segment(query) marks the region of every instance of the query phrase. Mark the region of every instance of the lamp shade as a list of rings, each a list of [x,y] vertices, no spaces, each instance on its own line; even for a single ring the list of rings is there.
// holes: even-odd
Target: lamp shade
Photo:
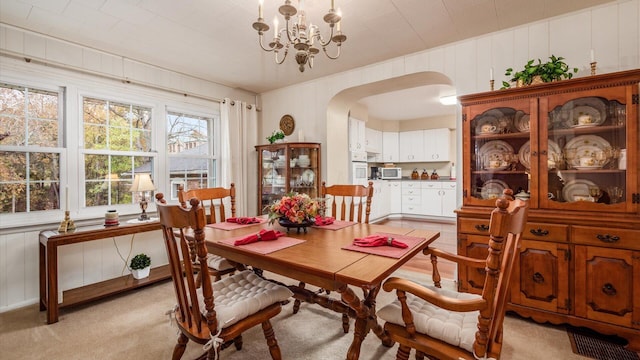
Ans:
[[[143,173],[141,174],[136,174],[132,185],[130,191],[133,192],[138,192],[151,191],[155,190],[155,187],[149,173]]]

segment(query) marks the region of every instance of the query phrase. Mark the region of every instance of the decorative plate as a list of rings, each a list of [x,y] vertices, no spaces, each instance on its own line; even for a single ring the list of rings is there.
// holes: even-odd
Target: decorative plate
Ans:
[[[508,185],[504,181],[496,179],[493,179],[485,181],[481,190],[481,195],[483,199],[494,199],[502,195],[504,189],[508,189]]]
[[[552,140],[548,139],[548,148],[547,163],[550,170],[556,167],[553,154],[555,154],[559,157],[562,153],[562,152],[558,144]],[[528,170],[530,169],[530,141],[527,141],[519,150],[518,155],[520,163]]]
[[[483,167],[488,168],[488,161],[494,160],[498,160],[502,162],[506,161],[505,156],[507,154],[513,154],[514,152],[513,147],[509,144],[504,141],[498,140],[494,140],[486,143],[479,149],[478,154],[482,160]]]
[[[561,109],[560,114],[565,126],[570,128],[578,124],[578,117],[581,115],[588,114],[592,116],[594,126],[601,125],[606,119],[606,111],[607,107],[605,102],[601,99],[597,97],[586,97],[572,100],[563,105]]]
[[[499,126],[500,125],[497,118],[493,116],[482,115],[478,120],[476,120],[477,124],[475,130],[476,135],[483,134],[491,134],[499,132],[500,129]],[[482,131],[482,126],[487,126],[494,127],[494,130],[490,131]]]
[[[570,202],[579,201],[573,197],[581,197],[585,199],[591,198],[589,194],[589,187],[597,187],[597,185],[591,181],[583,179],[576,179],[568,182],[563,186],[562,193],[563,197],[566,202]]]
[[[518,111],[515,116],[514,125],[518,131],[523,132],[529,132],[530,130],[530,115],[525,113],[521,111]]]
[[[277,171],[272,169],[264,174],[264,179],[265,183],[270,184],[274,184],[275,182],[275,180],[278,175]]]
[[[575,158],[570,162],[572,167],[580,166],[580,157],[587,156],[592,156],[596,152],[604,151],[612,147],[606,140],[599,136],[595,135],[582,135],[573,138],[567,142],[564,149],[566,154],[567,151],[575,150]],[[606,165],[607,161],[600,165],[602,166]]]
[[[282,117],[279,124],[280,128],[286,136],[288,136],[292,134],[295,128],[295,121],[292,116],[287,114],[287,115],[282,116]]]
[[[301,175],[301,180],[304,185],[311,185],[314,183],[314,179],[315,175],[314,171],[310,169],[306,169]]]

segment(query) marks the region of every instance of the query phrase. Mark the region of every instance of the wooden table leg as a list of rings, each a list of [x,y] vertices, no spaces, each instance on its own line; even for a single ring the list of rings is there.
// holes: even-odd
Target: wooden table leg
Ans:
[[[379,285],[365,293],[366,297],[364,301],[360,300],[353,290],[346,285],[343,285],[337,290],[341,295],[342,300],[355,312],[354,339],[347,353],[347,360],[358,360],[362,342],[371,329],[382,341],[383,345],[391,347],[394,343],[384,330],[382,326],[378,324],[376,313],[376,306],[375,299],[380,289]]]
[[[51,244],[46,247],[47,285],[47,322],[49,325],[58,321],[59,308],[58,307],[58,285],[57,246]]]
[[[46,261],[46,247],[41,241],[39,244],[39,292],[40,296],[39,305],[40,311],[43,311],[47,309],[47,284]]]

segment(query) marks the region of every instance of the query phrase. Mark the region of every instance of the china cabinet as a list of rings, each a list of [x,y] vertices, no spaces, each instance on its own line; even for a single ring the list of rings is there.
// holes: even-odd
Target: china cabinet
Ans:
[[[605,334],[614,334],[628,339],[630,348],[640,351],[640,207],[638,113],[640,69],[518,88],[461,96],[463,137],[463,206],[457,212],[458,254],[480,258],[486,258],[489,217],[497,196],[506,188],[529,200],[531,209],[512,281],[509,309],[540,322],[564,323],[588,327]],[[478,292],[485,278],[482,271],[459,269],[459,287],[461,291]]]
[[[321,179],[321,151],[319,143],[309,143],[295,142],[293,143],[286,143],[255,146],[258,156],[258,209],[261,214],[268,214],[267,207],[287,193],[295,192],[308,194],[312,198],[319,198]]]

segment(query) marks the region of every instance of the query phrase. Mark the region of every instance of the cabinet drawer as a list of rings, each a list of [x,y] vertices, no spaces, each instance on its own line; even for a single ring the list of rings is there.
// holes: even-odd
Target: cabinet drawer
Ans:
[[[420,182],[418,181],[402,181],[401,186],[403,190],[408,189],[420,189]]]
[[[402,195],[413,196],[418,196],[418,198],[421,194],[421,189],[419,188],[402,188]]]
[[[484,220],[482,219],[467,219],[459,218],[458,221],[459,226],[459,230],[461,233],[472,234],[476,234],[489,235],[489,219]]]
[[[568,225],[562,225],[539,223],[527,223],[524,230],[523,235],[522,234],[523,239],[536,240],[547,241],[568,242]]]
[[[640,230],[619,229],[600,227],[572,226],[571,238],[574,243],[601,246],[607,246],[616,247],[634,250],[640,250]]]
[[[427,181],[422,183],[421,184],[421,188],[424,189],[440,189],[442,188],[442,184],[441,182],[437,182]]]
[[[421,198],[420,194],[416,195],[403,195],[402,198],[402,204],[405,205],[405,204],[410,205],[418,205],[418,207],[421,203]]]

